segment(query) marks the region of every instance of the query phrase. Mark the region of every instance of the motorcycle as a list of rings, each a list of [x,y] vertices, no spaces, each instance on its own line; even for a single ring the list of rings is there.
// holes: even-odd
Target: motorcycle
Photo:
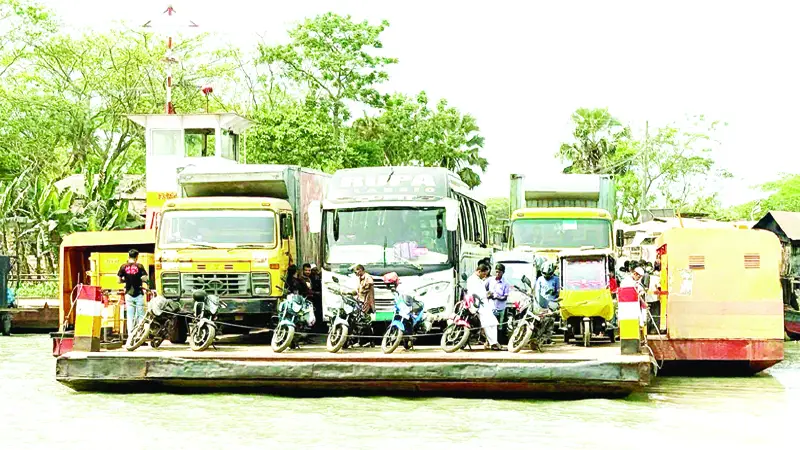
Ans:
[[[554,327],[556,313],[546,308],[541,308],[530,295],[515,286],[514,289],[523,294],[523,298],[515,302],[513,313],[507,322],[507,328],[510,332],[508,347],[509,352],[516,353],[529,344],[532,351],[541,351],[542,345],[551,339]],[[530,288],[531,282],[524,275],[522,281]]]
[[[217,315],[220,306],[225,306],[216,295],[208,295],[204,290],[196,290],[193,294],[193,314],[189,328],[189,338],[190,346],[193,351],[203,351],[212,345],[217,333],[217,325],[215,322]]]
[[[149,343],[152,348],[158,348],[168,337],[176,326],[176,321],[181,309],[180,301],[170,300],[162,296],[157,296],[148,303],[146,312],[144,318],[130,332],[125,344],[126,350],[133,351],[142,345],[149,339]]]
[[[413,349],[413,335],[428,333],[432,327],[432,321],[425,316],[424,302],[417,300],[416,297],[424,297],[433,285],[446,285],[446,282],[438,282],[419,287],[413,290],[411,294],[401,294],[396,289],[396,283],[387,283],[394,296],[395,315],[383,336],[381,346],[383,352],[387,354],[393,352],[402,342],[406,350]],[[429,314],[433,314],[443,311],[443,307],[428,309]]]
[[[441,347],[445,352],[450,353],[460,350],[469,343],[471,336],[477,338],[482,332],[478,311],[482,304],[481,299],[475,295],[471,296],[464,294],[459,302],[454,307],[454,314],[452,319],[448,320],[448,325],[445,329],[441,339]]]
[[[372,323],[368,315],[364,313],[360,302],[350,294],[340,289],[333,291],[340,296],[341,302],[339,307],[334,309],[332,316],[329,316],[330,329],[327,337],[326,346],[328,351],[334,353],[355,344],[364,345],[362,342],[367,339],[360,336],[373,335]],[[339,278],[333,277],[333,282],[339,284]]]
[[[295,332],[298,327],[313,327],[315,323],[314,309],[311,301],[300,295],[291,292],[279,306],[279,322],[272,335],[271,346],[274,351],[279,353],[290,347],[295,348],[299,346],[294,342]]]

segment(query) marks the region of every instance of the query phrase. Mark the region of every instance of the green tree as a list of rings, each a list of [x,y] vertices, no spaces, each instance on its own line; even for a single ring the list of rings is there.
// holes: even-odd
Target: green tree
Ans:
[[[696,209],[695,206],[705,202],[707,209],[710,192],[708,186],[716,180],[732,177],[730,173],[716,165],[712,157],[712,147],[717,141],[714,134],[720,125],[718,121],[709,122],[702,116],[696,116],[694,121],[682,130],[673,124],[659,128],[654,136],[650,136],[646,126],[645,137],[630,142],[630,151],[634,155],[630,169],[625,173],[617,178],[617,182],[620,214],[626,221],[638,221],[641,210],[658,206],[686,210]]]
[[[370,157],[371,161],[358,161],[363,165],[416,165],[447,168],[459,174],[462,180],[472,188],[480,184],[480,177],[476,170],[484,172],[488,166],[488,161],[480,155],[484,142],[475,118],[468,114],[461,114],[457,108],[449,106],[446,100],[440,100],[433,109],[428,106],[429,101],[425,92],[420,92],[414,99],[402,94],[395,94],[387,97],[382,113],[375,117],[367,117],[356,120],[353,125],[354,139],[352,145],[363,150]]]
[[[800,212],[800,174],[781,174],[779,179],[757,186],[757,188],[767,194],[765,198],[748,202],[734,206],[725,211],[725,216],[732,220],[757,220],[769,211],[779,211]]]
[[[351,116],[346,101],[362,102],[371,106],[380,106],[380,96],[375,86],[388,80],[388,74],[385,70],[386,66],[398,62],[395,58],[380,56],[377,51],[383,47],[379,36],[389,25],[386,20],[374,26],[365,21],[356,24],[350,16],[341,16],[330,12],[305,21],[288,32],[291,43],[272,47],[260,45],[261,61],[279,66],[283,75],[306,89],[309,94],[315,97],[330,119],[336,143],[343,147],[341,127]]]
[[[557,156],[564,162],[569,162],[569,166],[564,169],[564,173],[589,174],[623,174],[629,166],[630,158],[629,148],[625,144],[630,135],[630,129],[624,126],[604,108],[593,109],[585,108],[580,108],[572,114],[572,120],[575,126],[573,133],[573,141],[568,143],[562,143]]]
[[[504,228],[504,225],[509,218],[509,198],[499,197],[501,198],[490,198],[486,199],[487,213],[487,218],[490,234],[498,232],[503,232]]]

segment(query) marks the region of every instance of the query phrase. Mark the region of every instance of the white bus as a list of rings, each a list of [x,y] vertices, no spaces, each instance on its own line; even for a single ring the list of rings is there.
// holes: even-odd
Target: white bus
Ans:
[[[435,292],[427,292],[424,302],[426,310],[435,308],[434,324],[450,317],[459,286],[461,273],[471,274],[476,268],[478,261],[492,254],[488,244],[488,230],[485,204],[477,200],[457,175],[443,168],[404,167],[374,167],[338,170],[331,179],[322,205],[312,205],[309,209],[311,232],[321,232],[322,260],[322,293],[323,315],[328,317],[328,309],[338,305],[338,298],[330,289],[335,275],[346,288],[355,289],[357,281],[351,269],[355,264],[362,264],[375,280],[375,322],[391,321],[394,312],[393,297],[382,281],[383,274],[396,271],[402,284],[410,288],[440,281],[448,282]]]

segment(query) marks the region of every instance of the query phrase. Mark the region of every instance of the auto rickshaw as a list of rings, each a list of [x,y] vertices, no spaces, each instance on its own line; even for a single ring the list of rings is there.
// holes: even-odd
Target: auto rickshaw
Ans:
[[[588,348],[593,336],[606,336],[612,343],[616,342],[618,334],[616,292],[618,281],[615,275],[615,264],[613,255],[606,249],[566,251],[559,254],[560,290],[559,298],[562,328],[564,332],[564,342],[568,343],[575,338]]]

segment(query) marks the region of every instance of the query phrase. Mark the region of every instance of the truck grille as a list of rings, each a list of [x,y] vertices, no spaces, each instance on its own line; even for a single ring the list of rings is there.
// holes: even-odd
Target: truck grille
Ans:
[[[181,276],[181,283],[182,291],[184,296],[190,296],[194,290],[203,289],[206,293],[217,295],[221,297],[250,296],[250,277],[249,273],[183,273]]]
[[[375,308],[377,312],[394,311],[394,298],[392,293],[387,286],[388,285],[379,278],[375,278],[373,282],[375,290]]]

